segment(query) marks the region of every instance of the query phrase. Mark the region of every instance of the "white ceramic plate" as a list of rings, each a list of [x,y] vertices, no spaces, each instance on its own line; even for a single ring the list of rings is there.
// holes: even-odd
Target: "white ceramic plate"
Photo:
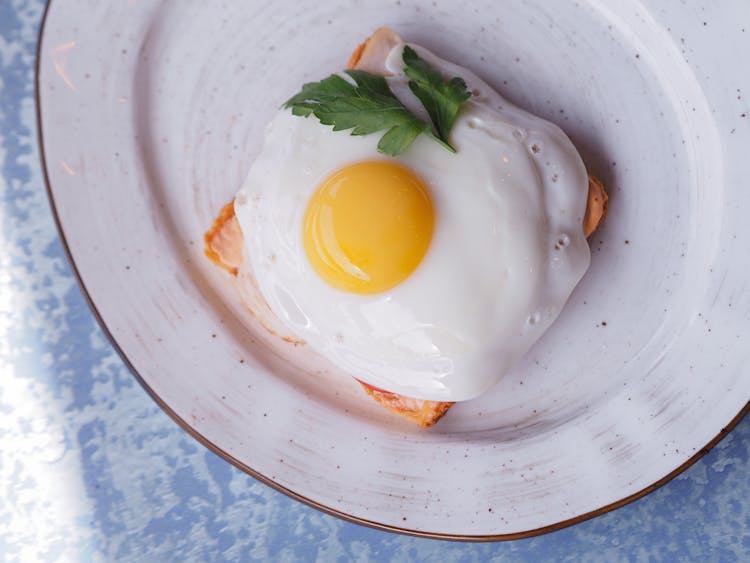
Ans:
[[[503,538],[543,531],[590,516],[643,494],[698,457],[745,409],[750,393],[748,326],[750,320],[748,203],[750,119],[746,117],[750,78],[735,65],[750,49],[750,10],[743,1],[687,6],[674,2],[486,2],[423,1],[249,2],[52,0],[41,39],[38,85],[43,150],[53,204],[75,267],[102,322],[147,389],[187,429],[226,458],[293,496],[350,519],[400,531],[446,537]],[[304,350],[276,350],[248,316],[229,280],[202,255],[202,233],[242,182],[270,116],[301,83],[340,69],[356,45],[379,25],[390,25],[407,38],[476,71],[515,103],[559,124],[578,146],[590,171],[604,180],[611,194],[611,213],[592,241],[593,265],[555,325],[511,374],[483,398],[455,406],[437,426],[425,432],[398,420],[371,402],[351,378],[305,371]]]

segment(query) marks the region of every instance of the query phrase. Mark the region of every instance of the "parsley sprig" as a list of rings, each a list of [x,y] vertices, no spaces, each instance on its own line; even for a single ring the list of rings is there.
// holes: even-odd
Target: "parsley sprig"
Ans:
[[[409,111],[390,89],[384,77],[357,70],[345,70],[353,83],[338,75],[332,75],[318,82],[304,84],[300,92],[285,102],[283,107],[291,110],[294,115],[306,117],[313,113],[323,125],[332,125],[334,131],[351,130],[351,135],[364,135],[385,131],[378,144],[378,151],[394,157],[404,152],[420,134],[427,134],[451,152],[456,150],[449,144],[448,137],[462,103],[471,96],[463,79],[456,77],[446,82],[438,71],[418,56],[414,50],[405,45],[403,57],[410,88],[424,106],[431,120],[432,126]]]
[[[406,45],[403,50],[403,60],[405,64],[405,74],[410,80],[408,84],[411,90],[420,101],[427,111],[440,139],[455,152],[454,148],[449,143],[448,135],[454,124],[461,105],[473,95],[468,91],[466,83],[461,77],[454,77],[446,82],[438,71],[418,56],[412,48]]]
[[[406,150],[421,132],[430,132],[430,126],[410,112],[393,94],[383,77],[370,74],[364,71],[350,70],[345,72],[355,81],[354,85],[338,75],[333,75],[319,82],[305,84],[300,92],[285,103],[284,108],[291,108],[294,115],[307,117],[312,113],[325,125],[333,125],[333,131],[352,129],[351,135],[365,135],[386,130],[378,145],[378,150],[383,153],[394,156]]]

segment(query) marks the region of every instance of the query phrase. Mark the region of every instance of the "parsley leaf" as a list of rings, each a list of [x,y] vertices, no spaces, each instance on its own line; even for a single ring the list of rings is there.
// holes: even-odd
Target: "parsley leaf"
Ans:
[[[404,152],[421,133],[431,133],[430,126],[413,114],[395,97],[384,78],[362,71],[350,70],[345,73],[353,78],[355,85],[338,75],[333,75],[319,82],[305,84],[300,92],[288,100],[283,107],[291,110],[294,115],[306,117],[313,113],[323,125],[333,125],[333,131],[352,129],[351,135],[365,135],[386,130],[378,144],[379,152],[392,156],[396,156]]]
[[[446,82],[441,74],[428,63],[419,57],[413,49],[407,45],[403,49],[404,72],[409,79],[409,87],[425,108],[429,115],[440,139],[455,153],[455,149],[450,145],[448,138],[449,133],[454,124],[461,105],[473,95],[468,90],[465,81],[459,77],[454,77]]]
[[[457,151],[449,144],[448,135],[455,122],[460,107],[471,95],[463,79],[455,77],[445,82],[441,74],[425,61],[409,46],[404,46],[403,59],[409,87],[425,108],[432,122],[432,126],[410,112],[392,92],[384,77],[357,70],[345,71],[354,83],[337,74],[317,82],[304,84],[300,92],[285,102],[283,108],[292,110],[293,115],[305,117],[313,114],[325,125],[332,125],[334,131],[351,130],[351,135],[364,135],[385,131],[378,144],[379,152],[395,157],[405,151],[421,133],[427,134],[451,152]]]

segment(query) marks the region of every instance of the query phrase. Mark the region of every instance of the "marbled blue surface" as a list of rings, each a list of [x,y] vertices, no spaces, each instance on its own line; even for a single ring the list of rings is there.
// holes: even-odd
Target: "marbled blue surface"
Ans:
[[[156,406],[127,370],[95,322],[66,260],[46,195],[37,145],[34,87],[35,46],[44,7],[42,0],[0,0],[0,331],[0,559],[9,561],[62,560],[89,561],[235,560],[318,561],[479,561],[750,560],[750,419],[745,419],[709,454],[661,489],[623,508],[569,528],[535,538],[502,543],[466,544],[399,536],[347,523],[298,503],[254,480],[199,445]]]

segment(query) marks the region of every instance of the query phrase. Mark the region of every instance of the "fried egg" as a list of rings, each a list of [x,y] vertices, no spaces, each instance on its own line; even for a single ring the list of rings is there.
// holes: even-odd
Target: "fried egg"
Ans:
[[[393,159],[377,152],[379,135],[356,136],[334,131],[313,117],[303,118],[283,109],[268,123],[262,148],[235,200],[235,212],[245,240],[242,266],[253,277],[264,301],[287,330],[344,371],[375,387],[411,397],[439,401],[460,401],[474,398],[496,383],[526,353],[556,318],[589,265],[590,252],[582,227],[588,187],[587,172],[573,144],[557,126],[513,106],[469,70],[444,61],[425,49],[409,43],[419,56],[448,77],[461,76],[473,93],[462,109],[451,133],[454,155],[426,135],[420,135],[406,152]],[[402,59],[403,43],[390,50],[383,64],[388,83],[395,95],[414,113],[428,118],[408,87]]]

